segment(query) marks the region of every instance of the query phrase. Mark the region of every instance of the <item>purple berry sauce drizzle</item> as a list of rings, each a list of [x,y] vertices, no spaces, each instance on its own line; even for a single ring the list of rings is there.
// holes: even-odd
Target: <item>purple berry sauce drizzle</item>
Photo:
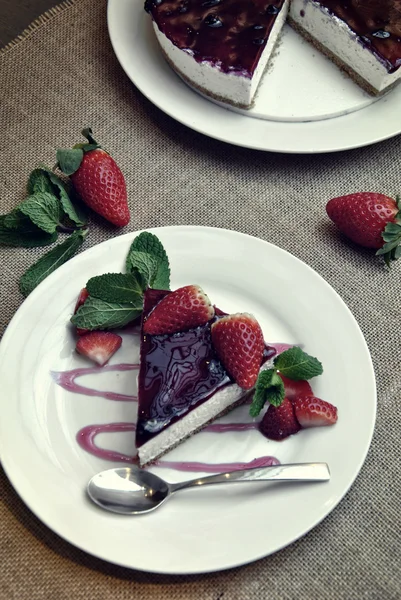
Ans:
[[[52,377],[56,384],[69,392],[94,397],[98,397],[113,401],[135,402],[137,397],[108,391],[104,391],[81,385],[76,380],[80,377],[86,375],[100,374],[105,372],[138,370],[139,365],[126,363],[107,365],[101,368],[97,367],[79,368],[62,372],[51,372]],[[96,445],[95,439],[98,434],[105,433],[114,433],[133,432],[137,429],[135,423],[120,422],[122,423],[97,424],[89,425],[81,429],[77,434],[76,439],[81,448],[100,459],[133,464],[135,461],[135,457],[111,450],[103,449]],[[280,462],[273,456],[263,456],[248,462],[218,463],[213,464],[200,462],[189,462],[160,460],[154,466],[174,469],[179,471],[216,473],[230,470],[274,465]],[[214,423],[203,429],[201,433],[223,434],[229,432],[241,432],[257,429],[257,423],[253,422],[245,423]],[[278,354],[292,346],[290,344],[270,344]]]

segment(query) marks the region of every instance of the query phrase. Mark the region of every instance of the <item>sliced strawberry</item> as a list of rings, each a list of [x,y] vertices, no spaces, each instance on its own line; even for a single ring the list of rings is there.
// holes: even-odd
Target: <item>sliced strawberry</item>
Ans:
[[[82,288],[78,297],[77,300],[74,311],[74,315],[80,307],[81,306],[83,305],[89,296],[89,294],[86,288],[84,288],[86,287]]]
[[[251,389],[256,383],[261,365],[265,345],[261,328],[254,316],[246,313],[239,313],[226,316],[213,323],[211,330],[213,345],[222,363],[229,374],[242,389]]]
[[[297,381],[292,380],[279,373],[280,376],[284,384],[285,390],[285,396],[292,402],[296,397],[301,396],[308,396],[313,395],[313,391],[308,381],[303,380]]]
[[[214,315],[214,308],[202,288],[196,285],[190,285],[178,289],[165,296],[156,306],[146,319],[143,328],[143,333],[154,335],[169,334],[184,331],[207,323]]]
[[[312,395],[302,396],[295,399],[293,403],[295,414],[298,421],[303,428],[326,426],[332,425],[336,423],[338,418],[337,412],[337,408],[331,404]]]
[[[81,336],[78,340],[76,346],[76,351],[102,366],[106,364],[109,360],[120,347],[122,343],[122,337],[112,332],[98,331],[93,331]]]
[[[79,295],[75,306],[74,313],[75,315],[78,310],[85,302],[89,296],[89,294],[86,288],[81,289],[81,290]],[[77,327],[76,330],[77,335],[81,336],[88,332],[89,330]]]
[[[292,404],[288,398],[285,397],[281,405],[277,407],[270,405],[259,426],[261,433],[266,437],[273,440],[279,441],[297,433],[300,429],[300,426],[296,418]]]

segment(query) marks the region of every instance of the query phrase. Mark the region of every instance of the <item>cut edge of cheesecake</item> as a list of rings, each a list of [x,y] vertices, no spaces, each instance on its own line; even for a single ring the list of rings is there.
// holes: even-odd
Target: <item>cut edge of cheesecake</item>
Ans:
[[[390,73],[373,51],[361,44],[360,37],[346,22],[333,14],[316,0],[292,0],[288,16],[288,24],[307,41],[335,64],[369,94],[375,96],[383,95],[395,87],[401,79],[401,68],[397,69],[394,73]]]
[[[194,88],[202,94],[216,101],[228,104],[241,109],[249,109],[253,106],[258,88],[264,73],[269,65],[270,60],[273,56],[288,15],[290,0],[285,0],[283,5],[274,23],[263,52],[260,57],[252,78],[237,72],[226,73],[217,66],[206,60],[199,62],[194,59],[190,52],[179,48],[160,30],[156,22],[152,21],[155,34],[163,55],[169,65],[189,86]]]

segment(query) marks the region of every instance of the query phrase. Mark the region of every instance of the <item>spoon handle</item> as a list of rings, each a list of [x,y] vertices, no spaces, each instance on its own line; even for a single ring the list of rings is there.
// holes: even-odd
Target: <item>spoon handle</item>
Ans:
[[[330,472],[327,463],[297,463],[253,468],[228,472],[199,478],[174,484],[169,484],[172,492],[192,487],[207,485],[227,483],[257,481],[284,481],[288,482],[299,481],[328,481],[330,478]]]

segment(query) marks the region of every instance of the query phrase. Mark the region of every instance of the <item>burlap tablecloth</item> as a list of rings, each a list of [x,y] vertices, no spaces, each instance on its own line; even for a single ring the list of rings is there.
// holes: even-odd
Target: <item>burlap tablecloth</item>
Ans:
[[[203,137],[170,119],[143,98],[120,69],[106,34],[106,0],[75,0],[44,16],[21,38],[0,52],[0,201],[2,214],[21,201],[28,172],[41,160],[52,166],[55,148],[74,144],[83,125],[89,124],[119,162],[127,178],[132,220],[128,230],[176,224],[206,225],[240,230],[277,244],[308,263],[334,287],[354,313],[366,337],[374,362],[378,384],[378,415],[373,444],[358,479],[341,504],[313,531],[286,549],[252,565],[219,574],[183,577],[151,575],[119,568],[88,556],[57,537],[32,515],[13,490],[4,474],[0,474],[0,600],[83,600],[141,598],[145,600],[203,598],[209,600],[285,599],[382,600],[401,599],[401,505],[400,438],[401,363],[400,325],[401,261],[389,274],[372,254],[341,240],[325,216],[324,205],[328,198],[344,193],[369,189],[394,195],[401,190],[401,136],[370,148],[330,155],[290,156],[256,152],[234,147]],[[0,248],[0,328],[4,330],[22,300],[17,287],[18,278],[43,250]],[[94,218],[85,248],[115,235],[115,229]]]

